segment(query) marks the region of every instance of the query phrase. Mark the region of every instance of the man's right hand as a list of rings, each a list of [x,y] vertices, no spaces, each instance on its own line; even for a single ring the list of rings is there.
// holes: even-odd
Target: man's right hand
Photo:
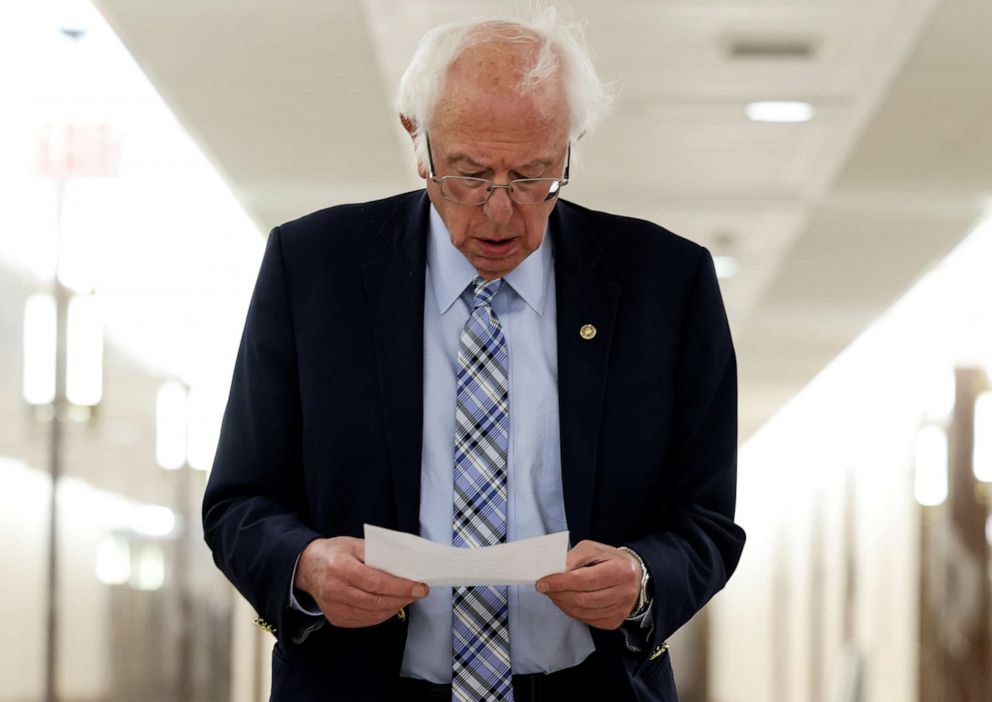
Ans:
[[[388,574],[364,564],[364,540],[349,536],[314,540],[304,549],[299,560],[294,585],[314,598],[327,620],[339,627],[364,627],[378,624],[392,617],[402,608],[426,596],[429,590],[425,584]]]

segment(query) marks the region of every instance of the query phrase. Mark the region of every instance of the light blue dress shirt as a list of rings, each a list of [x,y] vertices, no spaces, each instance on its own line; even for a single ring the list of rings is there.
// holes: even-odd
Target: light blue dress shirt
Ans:
[[[502,325],[509,352],[510,438],[508,452],[508,541],[514,541],[566,530],[561,472],[558,413],[555,290],[551,241],[546,234],[539,248],[508,274],[493,301],[493,308]],[[453,525],[453,445],[455,422],[457,353],[461,331],[471,312],[470,282],[478,275],[473,266],[453,244],[443,220],[431,206],[424,307],[424,409],[420,517],[420,536],[451,546]],[[588,626],[569,618],[531,584],[509,587],[509,625],[512,671],[517,674],[550,672],[579,664],[595,649]],[[451,681],[452,655],[452,587],[434,587],[426,598],[408,607],[408,635],[400,674],[444,684]]]

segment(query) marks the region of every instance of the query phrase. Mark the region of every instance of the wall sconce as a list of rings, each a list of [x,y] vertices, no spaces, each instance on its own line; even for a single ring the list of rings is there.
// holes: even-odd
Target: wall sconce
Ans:
[[[986,504],[992,504],[992,390],[986,390],[978,394],[974,404],[973,427],[973,444],[972,467],[975,478],[978,482],[976,489],[978,499]],[[990,525],[992,525],[992,516],[990,516]]]
[[[167,470],[176,470],[187,467],[201,471],[208,471],[212,464],[218,438],[213,413],[214,409],[206,392],[196,387],[188,387],[180,381],[170,380],[162,384],[158,392],[156,408],[156,456],[159,466]]]
[[[156,459],[159,466],[167,470],[177,470],[186,466],[187,454],[187,431],[188,393],[185,385],[177,381],[167,381],[161,385],[157,393],[156,408]]]
[[[56,390],[56,365],[57,311],[54,295],[43,293],[37,293],[29,296],[25,304],[23,330],[23,397],[28,404],[36,406],[47,405],[54,402]]]
[[[91,294],[73,296],[69,301],[67,319],[66,398],[71,405],[91,407],[98,405],[102,399],[103,383],[103,351],[104,341],[102,316],[97,298]]]
[[[948,442],[946,432],[942,427],[931,424],[922,427],[916,437],[915,456],[914,495],[920,505],[927,507],[939,506],[945,502],[948,496]]]
[[[75,407],[95,407],[101,402],[103,389],[103,350],[104,342],[103,327],[98,300],[91,294],[73,296],[68,303],[66,335],[66,400]],[[23,333],[23,395],[26,402],[34,406],[49,405],[56,401],[57,345],[58,312],[55,297],[47,292],[30,295],[25,303]]]
[[[133,543],[126,533],[112,533],[103,538],[98,548],[96,563],[96,574],[99,581],[106,585],[130,585],[133,589],[141,591],[156,591],[161,589],[164,584],[166,575],[166,561],[163,549],[159,542],[147,540]]]

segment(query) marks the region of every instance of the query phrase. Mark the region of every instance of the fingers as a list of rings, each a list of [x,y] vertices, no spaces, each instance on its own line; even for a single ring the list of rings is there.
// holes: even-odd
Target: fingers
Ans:
[[[323,577],[325,586],[330,585],[337,589],[343,583],[368,593],[395,597],[418,598],[427,595],[427,588],[425,584],[392,575],[365,565],[363,560],[364,554],[364,540],[347,537],[340,537],[336,539],[329,539],[325,552],[319,566]]]
[[[327,602],[329,618],[335,625],[367,626],[384,621],[395,615],[402,608],[414,602],[416,598],[397,598],[385,596],[375,595],[348,586]]]
[[[354,627],[371,626],[382,622],[395,615],[400,609],[413,603],[420,598],[412,596],[396,596],[370,592],[342,582],[340,587],[328,590],[327,595],[320,603],[322,611],[330,622],[338,626]]]
[[[620,626],[631,610],[630,595],[623,587],[615,587],[605,590],[590,592],[563,592],[550,594],[549,597],[558,608],[570,617],[594,627],[605,629],[614,629]]]
[[[618,587],[595,594],[604,599],[597,601],[590,601],[583,598],[590,593],[559,593],[549,596],[553,603],[562,611],[570,617],[594,627],[605,629],[616,629],[630,613],[630,607],[625,603],[626,599],[620,595]]]
[[[417,600],[415,597],[400,597],[371,593],[354,587],[348,586],[339,593],[340,601],[354,608],[370,612],[390,611],[395,612]]]
[[[567,591],[584,591],[601,590],[613,587],[629,580],[629,567],[625,561],[619,560],[609,560],[582,566],[564,573],[553,574],[545,577],[537,582],[538,591],[548,594]]]
[[[569,551],[566,561],[567,572],[548,575],[535,584],[538,591],[547,594],[557,607],[571,617],[596,628],[607,629],[616,629],[629,614],[638,595],[640,578],[639,564],[623,552],[613,547],[590,541],[582,541]]]
[[[343,582],[339,586],[330,590],[328,599],[337,606],[340,621],[357,622],[355,626],[366,626],[386,620],[400,609],[427,595],[429,590],[425,584],[391,575],[365,565],[356,560],[343,567],[341,573]]]
[[[334,625],[345,627],[362,627],[375,625],[392,617],[402,608],[427,595],[429,590],[425,584],[391,575],[364,564],[364,540],[346,537],[314,541],[304,552],[308,575],[306,583],[314,589],[306,591],[313,595],[326,618]]]
[[[625,594],[621,587],[611,587],[606,589],[591,591],[564,591],[548,594],[551,599],[560,606],[566,606],[574,610],[578,610],[591,615],[597,611],[615,607]]]
[[[612,547],[589,540],[584,540],[568,551],[566,561],[566,571],[571,571],[579,568],[598,563],[611,557],[611,551],[617,550]]]
[[[385,596],[418,598],[426,595],[428,590],[425,584],[392,575],[360,563],[352,566],[347,582],[353,586],[366,592]]]
[[[577,590],[565,590],[548,593],[549,598],[560,608],[566,611],[573,616],[577,616],[583,619],[607,616],[610,610],[617,609],[622,610],[625,615],[631,610],[628,603],[632,597],[636,599],[637,592],[624,584],[619,584],[602,589],[589,591]]]

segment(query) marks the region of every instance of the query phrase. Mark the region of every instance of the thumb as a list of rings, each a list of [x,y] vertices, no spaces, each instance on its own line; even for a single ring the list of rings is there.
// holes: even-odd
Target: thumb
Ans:
[[[586,540],[579,543],[568,552],[566,560],[566,572],[597,563],[604,559],[600,545],[594,542]]]

